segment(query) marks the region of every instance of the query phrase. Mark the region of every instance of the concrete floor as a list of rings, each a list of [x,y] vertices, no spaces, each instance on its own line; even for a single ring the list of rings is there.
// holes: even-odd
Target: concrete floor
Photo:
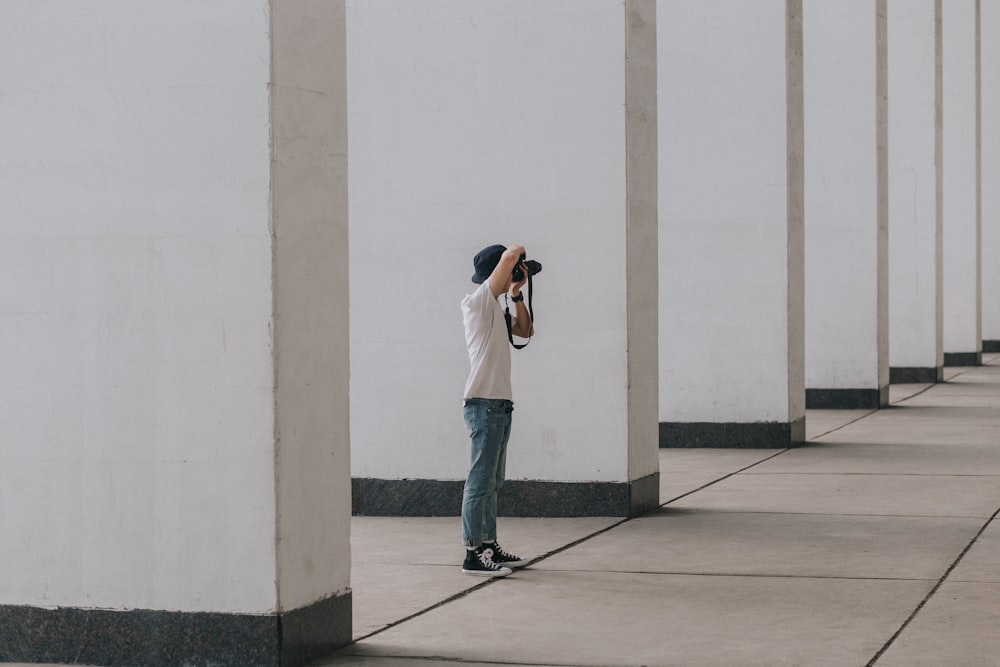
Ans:
[[[790,450],[661,450],[661,509],[638,518],[500,519],[502,541],[511,551],[532,556],[535,562],[504,579],[485,581],[459,574],[461,551],[457,518],[354,518],[352,533],[355,643],[309,667],[434,665],[689,665],[1000,666],[1000,500],[1000,355],[986,355],[984,367],[947,369],[945,384],[891,386],[891,408],[877,411],[808,411],[806,445]]]

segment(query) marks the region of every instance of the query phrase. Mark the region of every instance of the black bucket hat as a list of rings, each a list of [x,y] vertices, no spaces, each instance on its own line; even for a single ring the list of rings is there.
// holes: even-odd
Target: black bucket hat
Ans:
[[[474,258],[474,264],[475,272],[472,277],[472,283],[480,284],[487,280],[499,262],[502,255],[506,248],[504,245],[492,245],[485,248],[476,254]]]

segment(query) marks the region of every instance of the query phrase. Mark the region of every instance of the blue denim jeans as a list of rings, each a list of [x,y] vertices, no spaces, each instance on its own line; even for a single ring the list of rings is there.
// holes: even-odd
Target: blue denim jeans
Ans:
[[[464,414],[471,441],[471,465],[464,489],[462,512],[463,543],[467,546],[479,546],[482,542],[496,540],[497,494],[504,482],[507,445],[511,429],[513,402],[503,399],[490,399],[473,398],[465,400]]]

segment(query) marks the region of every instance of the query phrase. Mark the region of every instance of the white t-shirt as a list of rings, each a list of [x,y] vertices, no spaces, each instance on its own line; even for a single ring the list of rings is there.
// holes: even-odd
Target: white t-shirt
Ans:
[[[503,308],[493,294],[487,279],[473,292],[462,300],[462,310],[465,328],[465,334],[471,366],[471,370],[465,387],[464,398],[483,398],[512,400],[511,375],[511,357]]]

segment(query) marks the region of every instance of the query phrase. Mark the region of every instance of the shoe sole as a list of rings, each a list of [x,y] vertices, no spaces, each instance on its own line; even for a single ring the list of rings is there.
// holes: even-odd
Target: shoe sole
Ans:
[[[504,570],[495,571],[473,570],[468,570],[464,568],[462,570],[462,574],[475,576],[494,577],[502,577],[510,574],[513,572],[508,568],[504,568]]]
[[[521,567],[527,564],[529,560],[520,560],[518,561],[512,561],[508,562],[498,563],[497,564],[508,568]]]

